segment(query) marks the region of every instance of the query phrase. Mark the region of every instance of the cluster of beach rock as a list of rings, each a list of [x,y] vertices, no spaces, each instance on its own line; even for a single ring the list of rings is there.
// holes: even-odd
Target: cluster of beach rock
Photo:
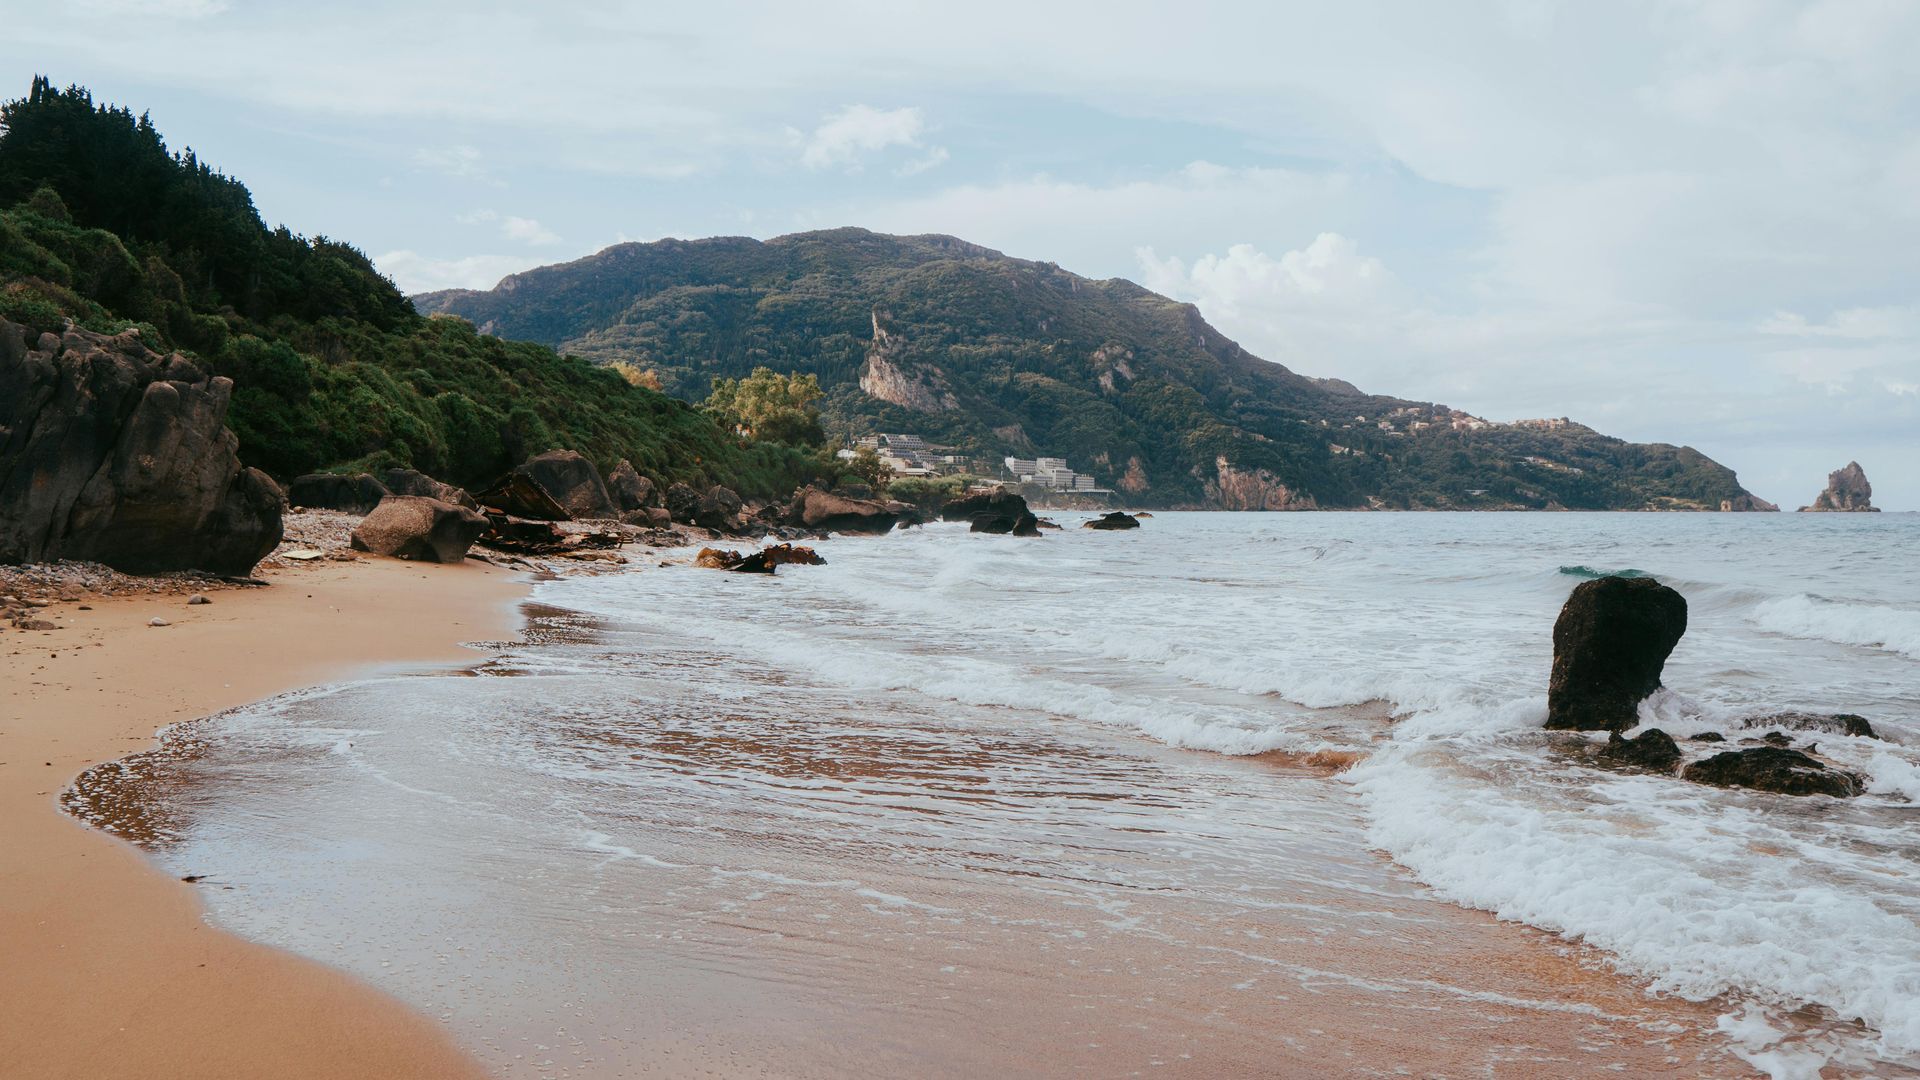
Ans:
[[[1608,733],[1608,742],[1597,754],[1601,762],[1680,776],[1690,782],[1798,795],[1854,796],[1863,792],[1863,779],[1822,759],[1814,740],[1795,745],[1795,735],[1820,734],[1873,738],[1876,733],[1867,719],[1848,713],[1775,712],[1745,717],[1738,726],[1756,734],[1737,737],[1740,748],[1726,749],[1727,735],[1706,731],[1688,738],[1685,748],[1661,728],[1649,728],[1629,739],[1623,733],[1640,724],[1639,704],[1660,688],[1664,664],[1687,629],[1687,603],[1679,592],[1649,577],[1607,576],[1577,585],[1562,610],[1553,629],[1554,653],[1548,693],[1547,729]]]

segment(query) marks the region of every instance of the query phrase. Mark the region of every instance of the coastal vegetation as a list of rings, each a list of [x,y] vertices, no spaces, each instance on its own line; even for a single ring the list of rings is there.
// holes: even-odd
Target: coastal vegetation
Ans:
[[[1294,507],[1664,509],[1746,508],[1745,494],[1732,471],[1689,447],[1625,442],[1563,420],[1498,425],[1440,405],[1368,394],[1340,380],[1309,378],[1254,356],[1207,324],[1197,310],[1123,280],[1093,280],[946,236],[887,236],[855,228],[758,239],[734,237],[622,244],[581,260],[516,274],[492,291],[453,290],[414,297],[421,310],[460,315],[486,331],[534,340],[601,362],[655,372],[666,392],[697,399],[715,378],[741,378],[763,366],[817,377],[827,429],[841,432],[908,431],[979,457],[1058,455],[1139,504],[1260,509]]]
[[[59,331],[67,321],[108,334],[135,328],[149,348],[182,351],[236,384],[228,422],[239,438],[241,460],[282,479],[317,470],[411,467],[459,484],[480,485],[534,454],[555,448],[578,449],[606,470],[623,457],[660,482],[724,483],[748,495],[781,495],[818,473],[820,459],[804,424],[762,437],[738,437],[694,406],[659,392],[643,371],[612,370],[541,346],[480,333],[464,320],[425,317],[351,244],[266,226],[245,186],[186,151],[171,152],[148,116],[94,102],[89,91],[36,78],[26,97],[0,105],[0,317],[26,326],[31,334]]]

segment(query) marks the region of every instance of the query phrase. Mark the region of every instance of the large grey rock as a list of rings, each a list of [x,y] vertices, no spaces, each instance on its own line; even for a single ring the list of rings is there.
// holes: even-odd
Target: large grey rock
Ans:
[[[597,470],[589,460],[575,451],[556,450],[537,455],[520,466],[514,471],[531,479],[548,493],[575,519],[617,518],[618,512]]]
[[[901,512],[877,501],[852,498],[823,491],[817,487],[807,486],[796,493],[786,512],[786,523],[811,530],[866,534],[883,534],[891,531],[901,517]]]
[[[607,476],[606,487],[616,509],[623,513],[642,510],[654,505],[656,497],[655,488],[651,480],[639,474],[628,460],[622,459]]]
[[[438,480],[416,470],[401,468],[389,468],[380,475],[380,481],[391,494],[427,497],[451,503],[478,511],[478,502],[464,489]]]
[[[1570,595],[1553,628],[1554,656],[1549,685],[1547,728],[1556,729],[1622,731],[1635,725],[1640,702],[1659,688],[1663,664],[1687,629],[1687,603],[1679,593],[1653,579],[1610,576],[1580,583]]]
[[[392,492],[378,479],[368,473],[348,474],[313,473],[300,476],[291,481],[288,488],[288,501],[297,508],[331,510],[363,515],[367,514]]]
[[[354,549],[398,558],[457,564],[465,558],[469,548],[490,526],[484,515],[453,503],[422,496],[392,495],[377,505],[351,533],[350,544]]]
[[[22,326],[0,319],[0,562],[17,563],[64,559],[95,561],[135,574],[191,568],[236,575],[246,574],[282,537],[283,496],[270,477],[240,464],[235,436],[223,425],[234,385],[225,377],[210,377],[181,355],[156,355],[131,331],[111,336],[73,328],[59,335],[44,334],[30,346]]]

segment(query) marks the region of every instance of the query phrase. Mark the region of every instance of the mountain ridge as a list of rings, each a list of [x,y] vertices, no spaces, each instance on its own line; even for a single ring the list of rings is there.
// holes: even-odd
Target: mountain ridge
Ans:
[[[822,380],[828,421],[847,431],[908,430],[988,458],[1010,453],[1061,455],[1141,505],[1241,508],[1548,509],[1766,509],[1728,469],[1688,446],[1626,443],[1565,419],[1496,424],[1437,403],[1366,393],[1343,379],[1311,377],[1255,355],[1209,324],[1195,305],[1166,298],[1124,278],[1093,279],[944,234],[895,236],[847,226],[771,238],[719,237],[623,243],[573,261],[511,274],[490,290],[444,290],[411,297],[418,311],[463,316],[483,332],[525,338],[601,363],[626,362],[655,371],[668,393],[697,399],[713,377],[739,377],[757,366],[814,373]]]

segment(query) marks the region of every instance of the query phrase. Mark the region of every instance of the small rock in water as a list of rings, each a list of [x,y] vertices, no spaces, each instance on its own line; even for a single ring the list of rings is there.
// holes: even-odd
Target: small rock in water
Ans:
[[[1861,779],[1851,773],[1826,767],[1823,763],[1799,751],[1771,746],[1724,752],[1687,766],[1682,773],[1683,779],[1721,787],[1739,787],[1798,796],[1822,794],[1843,798],[1861,794]]]
[[[209,598],[203,594],[193,594],[187,601],[188,605],[193,606],[210,604],[211,602]]]
[[[170,622],[163,618],[155,617],[150,619],[148,625],[151,627],[162,627],[169,626]]]
[[[1653,728],[1632,739],[1625,738],[1618,732],[1610,732],[1608,743],[1600,752],[1601,758],[1625,764],[1662,772],[1671,772],[1682,758],[1681,752],[1672,738],[1661,729]]]
[[[1694,734],[1689,737],[1689,741],[1712,743],[1720,743],[1725,741],[1725,736],[1719,732],[1709,731]]]

